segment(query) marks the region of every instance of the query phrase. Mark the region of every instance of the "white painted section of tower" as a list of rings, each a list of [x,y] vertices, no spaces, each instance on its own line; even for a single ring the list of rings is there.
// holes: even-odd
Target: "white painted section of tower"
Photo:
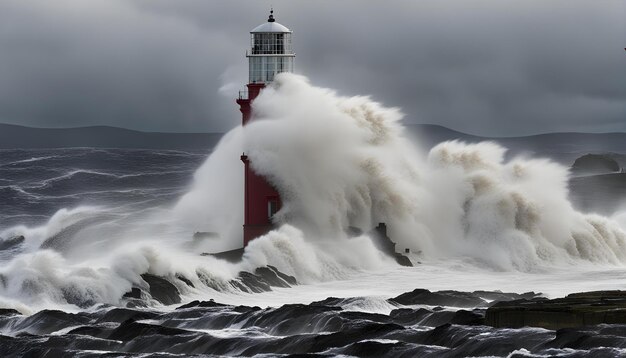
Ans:
[[[251,31],[251,47],[246,55],[249,59],[249,83],[267,83],[272,82],[277,74],[284,72],[294,72],[294,55],[292,48],[292,31],[283,25],[278,23],[273,20],[273,15],[271,15],[269,21],[258,26]]]

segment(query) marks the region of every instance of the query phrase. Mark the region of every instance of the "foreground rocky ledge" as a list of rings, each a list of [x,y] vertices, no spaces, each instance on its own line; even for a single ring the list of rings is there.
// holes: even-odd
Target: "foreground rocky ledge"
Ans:
[[[511,328],[528,327],[537,327],[555,330],[559,329],[604,324],[626,324],[626,291],[597,291],[571,294],[563,298],[552,299],[538,298],[499,302],[490,307],[486,312],[485,323],[496,328],[506,327]]]
[[[519,358],[540,357],[617,357],[626,354],[626,324],[602,324],[556,330],[524,327],[518,328],[493,328],[484,316],[522,306],[522,312],[537,314],[537,307],[559,308],[558,312],[606,312],[621,311],[625,293],[617,291],[582,293],[550,301],[532,292],[523,294],[486,291],[463,292],[417,289],[379,302],[388,305],[390,312],[368,312],[372,297],[329,298],[308,304],[289,304],[278,307],[237,306],[211,301],[192,301],[171,310],[161,311],[151,307],[117,307],[98,305],[78,314],[46,309],[28,317],[10,309],[0,310],[0,357],[176,357],[237,356],[334,357],[339,355],[357,357],[415,357],[444,358],[480,356]],[[547,315],[543,316],[552,323],[562,316]],[[146,277],[156,288],[165,283]],[[522,325],[535,325],[529,318]],[[603,316],[607,321],[612,316],[608,313]]]

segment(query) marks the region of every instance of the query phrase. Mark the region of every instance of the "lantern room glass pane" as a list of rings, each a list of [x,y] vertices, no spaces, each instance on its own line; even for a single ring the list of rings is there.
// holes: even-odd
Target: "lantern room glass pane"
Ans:
[[[255,55],[262,54],[291,54],[291,33],[253,33],[251,39],[251,53]]]

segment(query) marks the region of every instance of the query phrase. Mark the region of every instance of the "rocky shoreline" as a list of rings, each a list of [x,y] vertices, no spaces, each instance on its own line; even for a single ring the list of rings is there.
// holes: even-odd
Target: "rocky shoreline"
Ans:
[[[0,310],[0,352],[3,357],[37,356],[42,357],[143,356],[253,356],[263,354],[290,356],[305,354],[322,357],[340,355],[363,357],[416,357],[500,356],[519,357],[547,356],[578,357],[593,355],[602,356],[617,356],[624,353],[621,347],[626,347],[626,291],[608,291],[574,294],[559,299],[548,299],[534,292],[521,294],[492,291],[458,292],[417,289],[386,300],[391,309],[387,312],[370,312],[358,308],[360,303],[367,301],[366,297],[330,298],[308,304],[289,304],[278,307],[235,306],[212,301],[196,301],[185,303],[170,311],[164,311],[149,307],[118,307],[99,305],[79,314],[46,309],[27,317],[11,309]],[[148,276],[148,280],[158,290],[161,285]]]
[[[603,324],[626,324],[626,291],[596,291],[571,294],[563,298],[552,299],[538,298],[526,298],[518,300],[498,302],[490,307],[486,312],[485,323],[496,328],[506,327],[511,328],[518,328],[528,326],[556,330],[566,328],[589,326]]]

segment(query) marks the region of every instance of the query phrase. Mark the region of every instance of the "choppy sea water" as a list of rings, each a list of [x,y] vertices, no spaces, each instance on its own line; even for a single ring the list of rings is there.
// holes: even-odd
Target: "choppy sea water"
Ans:
[[[71,208],[83,205],[96,205],[114,207],[130,212],[171,202],[184,193],[193,173],[206,158],[207,152],[193,152],[166,150],[114,149],[85,148],[23,150],[22,149],[0,150],[0,231],[15,225],[42,225],[60,208]]]
[[[59,305],[52,302],[41,304],[33,311],[21,312],[8,309],[0,312],[0,353],[8,357],[33,356],[51,357],[150,356],[270,356],[309,353],[319,356],[400,357],[509,356],[513,357],[546,356],[573,357],[594,356],[621,356],[626,342],[625,327],[617,325],[560,332],[534,328],[516,329],[496,329],[484,326],[481,320],[492,298],[480,290],[522,293],[532,291],[556,298],[572,292],[625,288],[626,269],[592,264],[563,267],[543,267],[531,272],[501,271],[464,259],[432,260],[413,254],[409,257],[416,265],[410,268],[388,265],[369,270],[356,270],[332,280],[286,285],[271,285],[270,291],[252,292],[194,288],[204,282],[196,279],[189,283],[172,280],[181,295],[180,303],[165,305],[148,297],[146,301],[129,299],[115,304],[94,302],[85,306]],[[194,152],[77,148],[57,150],[12,150],[0,152],[0,231],[19,225],[34,227],[44,224],[61,208],[97,205],[105,211],[132,216],[146,210],[170,206],[186,191],[194,171],[206,158],[206,153]],[[454,293],[439,303],[401,303],[392,299],[417,287],[433,291],[452,290],[469,292],[462,303],[457,301]],[[209,272],[214,262],[206,261]],[[5,264],[12,258],[3,256]]]
[[[212,153],[81,148],[58,150],[0,150],[0,356],[265,356],[311,354],[318,356],[408,357],[509,356],[620,356],[626,346],[626,326],[604,325],[555,331],[535,328],[498,329],[487,326],[486,311],[495,301],[561,296],[572,292],[623,288],[626,262],[626,215],[619,213],[621,173],[609,172],[609,180],[585,180],[576,190],[590,192],[608,183],[604,196],[585,196],[581,203],[604,206],[601,216],[571,205],[568,167],[526,154],[507,154],[507,149],[493,142],[471,143],[443,142],[426,152],[406,136],[401,112],[364,97],[341,97],[331,90],[312,86],[305,77],[282,74],[255,99],[255,120],[224,135]],[[269,180],[281,194],[283,206],[272,218],[277,228],[251,242],[244,250],[215,257],[211,253],[240,248],[243,213],[242,151],[248,155],[255,171]],[[412,267],[402,267],[383,248],[390,245],[370,230],[383,221],[399,252],[407,250]]]

